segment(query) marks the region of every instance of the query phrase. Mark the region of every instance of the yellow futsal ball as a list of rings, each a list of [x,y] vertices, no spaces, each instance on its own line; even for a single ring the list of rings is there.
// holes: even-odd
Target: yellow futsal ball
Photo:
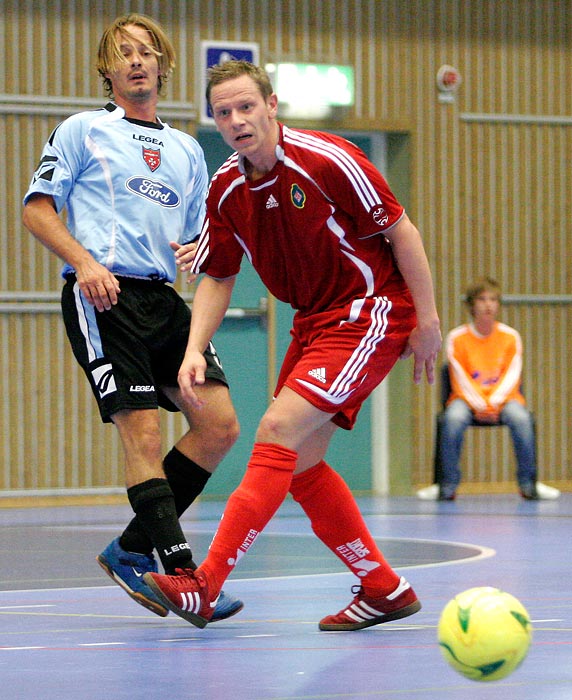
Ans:
[[[438,640],[442,654],[451,667],[468,678],[477,681],[490,681],[502,679],[514,671],[526,657],[532,637],[532,628],[529,616],[523,605],[512,595],[493,587],[476,587],[460,593],[446,605],[441,615],[438,626]]]

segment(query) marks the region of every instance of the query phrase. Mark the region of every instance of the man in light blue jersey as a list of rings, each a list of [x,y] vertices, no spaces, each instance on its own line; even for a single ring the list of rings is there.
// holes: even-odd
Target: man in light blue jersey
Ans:
[[[161,122],[156,112],[159,95],[176,62],[171,43],[158,23],[143,15],[131,14],[116,19],[105,31],[100,41],[97,66],[111,101],[101,109],[73,115],[58,126],[50,136],[24,200],[23,223],[40,242],[63,260],[62,316],[74,355],[89,378],[103,421],[116,424],[125,454],[125,478],[128,497],[136,515],[122,534],[96,558],[102,567],[133,599],[163,617],[169,612],[143,581],[143,573],[159,570],[152,551],[156,549],[166,573],[195,566],[178,518],[204,489],[208,478],[237,439],[239,427],[224,373],[212,343],[204,354],[208,366],[205,409],[197,410],[180,392],[176,377],[185,351],[190,325],[190,309],[172,287],[178,265],[191,261],[203,218],[208,178],[203,152],[194,138]],[[159,407],[184,413],[190,427],[162,461]],[[242,609],[242,602],[223,594],[216,605],[215,619],[225,619]],[[59,215],[66,208],[67,226]]]

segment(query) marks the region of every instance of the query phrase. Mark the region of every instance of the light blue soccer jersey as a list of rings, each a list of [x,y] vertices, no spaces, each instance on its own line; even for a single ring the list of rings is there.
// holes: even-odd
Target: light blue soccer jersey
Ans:
[[[199,235],[204,215],[208,176],[202,149],[194,138],[163,123],[157,125],[126,119],[122,108],[109,104],[103,109],[79,113],[62,122],[51,135],[24,199],[24,204],[34,192],[53,196],[58,213],[67,207],[67,225],[73,236],[102,264],[115,274],[175,280],[176,266],[170,242],[188,243]],[[62,271],[63,276],[72,270],[66,263]]]

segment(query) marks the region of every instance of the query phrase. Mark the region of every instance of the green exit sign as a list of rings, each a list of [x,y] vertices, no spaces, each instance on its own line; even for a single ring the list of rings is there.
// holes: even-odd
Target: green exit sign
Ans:
[[[266,69],[270,76],[280,103],[285,103],[290,113],[319,110],[321,106],[325,111],[333,107],[345,107],[354,105],[354,70],[352,66],[342,65],[298,63],[278,63],[266,65]]]

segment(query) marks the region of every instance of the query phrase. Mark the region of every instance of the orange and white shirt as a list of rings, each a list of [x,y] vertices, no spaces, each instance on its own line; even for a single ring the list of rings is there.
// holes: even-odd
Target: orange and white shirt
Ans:
[[[522,342],[518,331],[505,324],[496,321],[492,332],[487,337],[480,334],[472,322],[453,329],[448,335],[445,344],[452,388],[448,403],[457,398],[465,400],[475,413],[492,409],[499,411],[508,400],[515,400],[525,406],[525,399],[520,390],[522,366]]]

